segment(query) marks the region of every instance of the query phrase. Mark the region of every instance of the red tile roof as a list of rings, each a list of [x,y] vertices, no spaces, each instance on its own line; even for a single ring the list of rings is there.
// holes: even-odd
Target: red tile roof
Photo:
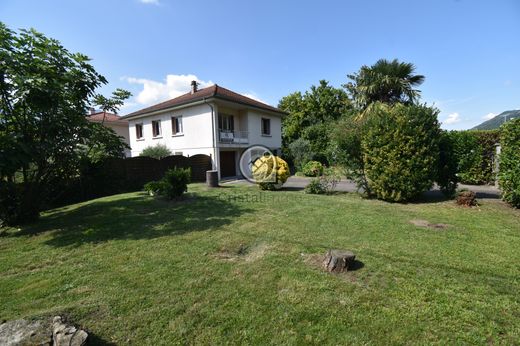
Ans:
[[[122,119],[122,117],[112,113],[100,111],[100,112],[95,113],[91,114],[87,114],[87,119],[90,121],[97,122],[101,122],[115,124],[119,124],[123,125],[128,124],[128,120]]]
[[[258,101],[234,92],[228,89],[222,87],[215,84],[215,85],[198,90],[192,94],[191,92],[169,100],[137,111],[129,114],[123,117],[124,119],[166,109],[177,106],[184,105],[210,98],[215,98],[233,102],[260,109],[278,113],[281,114],[287,114],[279,109]]]

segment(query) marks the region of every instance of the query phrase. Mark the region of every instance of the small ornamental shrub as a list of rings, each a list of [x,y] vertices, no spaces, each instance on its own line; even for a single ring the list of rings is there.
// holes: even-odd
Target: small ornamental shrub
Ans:
[[[311,194],[328,194],[332,193],[340,180],[341,176],[334,171],[334,169],[329,168],[325,170],[322,176],[312,179],[310,183],[305,187],[305,192]]]
[[[397,104],[393,106],[374,107],[367,115],[367,123],[365,131],[362,137],[362,148],[365,174],[370,190],[380,199],[395,202],[407,201],[430,189],[437,177],[440,129],[437,118],[438,110],[422,105],[409,105]]]
[[[316,161],[309,161],[304,165],[302,170],[305,176],[312,177],[317,177],[323,174],[323,170],[324,168],[322,164],[320,162]]]
[[[161,180],[147,183],[144,187],[151,195],[158,195],[163,196],[169,199],[176,199],[182,196],[184,192],[187,192],[187,185],[189,184],[191,177],[191,171],[189,168],[183,169],[175,168],[167,171],[164,176]]]
[[[499,185],[502,192],[502,199],[513,206],[513,207],[520,208],[520,118],[518,118],[508,122],[501,127],[501,152],[499,158],[499,172],[498,176],[499,180]]]
[[[150,146],[146,148],[141,152],[140,156],[144,156],[159,159],[172,155],[172,153],[170,149],[166,146],[161,144],[158,144],[154,146]]]
[[[253,176],[256,182],[262,190],[279,190],[286,181],[290,175],[289,166],[284,160],[277,156],[269,155],[258,158],[254,163],[252,169]]]
[[[326,192],[325,186],[322,183],[321,179],[319,178],[315,178],[310,181],[310,183],[304,188],[305,193],[312,194],[325,194]]]
[[[456,201],[457,205],[465,206],[469,207],[478,205],[476,198],[476,193],[472,191],[468,190],[462,190],[457,194]]]

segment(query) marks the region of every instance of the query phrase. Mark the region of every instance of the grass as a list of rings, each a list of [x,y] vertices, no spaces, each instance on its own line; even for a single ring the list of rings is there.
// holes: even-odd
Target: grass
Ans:
[[[434,200],[402,205],[362,199],[353,193],[328,196],[306,195],[299,191],[259,192],[256,188],[238,186],[209,190],[201,185],[190,185],[190,196],[182,202],[167,202],[139,193],[121,194],[46,212],[38,223],[18,230],[11,229],[0,240],[0,320],[61,314],[90,331],[95,344],[238,344],[519,344],[520,338],[520,213],[497,200],[485,200],[479,208],[460,208],[450,201]],[[330,248],[352,249],[360,260],[356,270],[342,275],[332,275],[319,270],[319,257]],[[418,219],[450,225],[441,230],[415,226],[409,221]]]

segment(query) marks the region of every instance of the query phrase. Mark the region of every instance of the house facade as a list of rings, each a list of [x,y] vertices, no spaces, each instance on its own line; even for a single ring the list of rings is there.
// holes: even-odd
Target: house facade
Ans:
[[[122,137],[124,142],[128,145],[130,145],[129,125],[128,121],[117,115],[112,113],[101,111],[98,112],[93,109],[92,108],[90,112],[87,116],[87,120],[92,122],[99,123],[107,127],[112,129],[118,136]],[[124,155],[129,158],[131,154],[130,150],[125,150]]]
[[[279,153],[281,146],[281,120],[285,113],[276,108],[244,96],[217,85],[198,90],[196,82],[192,82],[191,92],[175,98],[124,116],[123,119],[128,121],[131,151],[131,156],[138,156],[145,148],[159,144],[167,146],[174,154],[188,156],[203,154],[211,156],[214,169],[219,171],[220,178],[239,176],[239,158],[243,151],[251,145],[262,145],[267,147],[275,153]]]

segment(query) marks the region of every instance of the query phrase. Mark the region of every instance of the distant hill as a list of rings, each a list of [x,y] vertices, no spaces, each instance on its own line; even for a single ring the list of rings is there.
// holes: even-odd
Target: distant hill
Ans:
[[[519,118],[520,116],[520,110],[509,110],[511,111],[506,111],[501,113],[493,118],[482,123],[471,129],[474,130],[488,130],[497,129],[506,121],[508,121],[515,118]]]

